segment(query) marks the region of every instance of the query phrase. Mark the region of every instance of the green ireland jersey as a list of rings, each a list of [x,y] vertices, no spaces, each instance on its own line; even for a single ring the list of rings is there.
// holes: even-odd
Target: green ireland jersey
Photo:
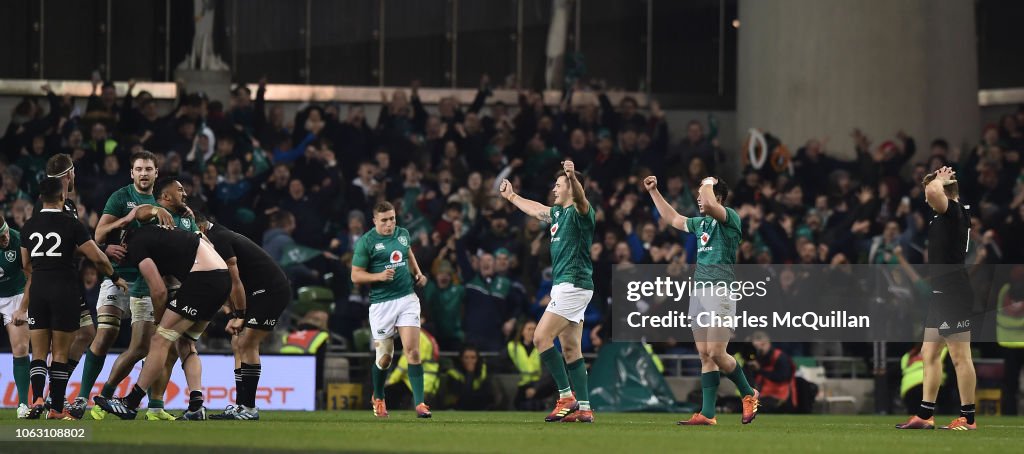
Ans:
[[[378,273],[390,269],[396,270],[392,281],[386,282],[375,282],[370,285],[370,304],[376,304],[401,298],[414,293],[413,284],[413,277],[409,268],[408,257],[410,253],[411,236],[406,228],[396,227],[392,235],[388,236],[380,235],[375,228],[371,229],[360,238],[355,246],[351,265],[363,268],[370,273]]]
[[[199,229],[194,219],[187,216],[182,216],[168,209],[172,216],[176,228],[181,230],[198,234]],[[139,278],[134,281],[130,287],[129,291],[129,295],[133,297],[145,297],[150,295],[150,290],[144,278]],[[154,224],[158,222],[155,218],[149,223]]]
[[[697,237],[698,249],[694,280],[706,282],[731,282],[735,280],[735,275],[733,266],[736,262],[736,255],[742,236],[740,219],[736,211],[726,207],[726,222],[722,224],[710,216],[686,218],[687,229]]]
[[[102,214],[108,214],[120,218],[124,217],[133,209],[138,206],[145,205],[156,205],[156,201],[152,194],[142,194],[138,192],[132,183],[115,191],[108,199],[104,208]],[[135,281],[139,275],[138,269],[134,267],[121,266],[115,263],[113,268],[128,282]],[[107,236],[106,243],[112,243],[118,239]],[[137,227],[137,221],[133,221],[135,225]]]
[[[0,297],[12,297],[24,293],[24,289],[26,282],[26,278],[22,268],[22,258],[20,252],[21,241],[20,240],[20,234],[17,230],[9,229],[10,239],[8,246],[0,250],[3,255],[0,259]]]
[[[591,206],[587,214],[582,214],[573,206],[566,208],[559,206],[553,206],[550,211],[551,221],[550,232],[551,240],[550,247],[553,275],[553,284],[569,283],[578,288],[593,290],[593,265],[590,255],[590,249],[593,239],[596,221],[595,209]]]

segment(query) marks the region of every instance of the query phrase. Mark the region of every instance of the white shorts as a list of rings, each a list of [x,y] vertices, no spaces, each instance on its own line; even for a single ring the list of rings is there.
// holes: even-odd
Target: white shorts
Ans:
[[[391,339],[396,333],[396,327],[407,326],[420,327],[420,319],[421,313],[420,302],[418,296],[414,293],[397,299],[369,305],[369,321],[373,339],[378,340]]]
[[[2,316],[2,326],[6,326],[13,321],[13,313],[19,308],[23,298],[23,293],[9,297],[0,297],[0,316]]]
[[[695,294],[691,296],[689,304],[688,314],[691,318],[691,327],[696,328],[721,327],[725,324],[715,317],[732,317],[736,315],[736,301],[734,301],[727,295],[718,295],[714,292],[709,290],[706,294]],[[700,314],[708,314],[703,316]]]
[[[150,297],[129,297],[128,293],[123,291],[117,287],[108,279],[101,281],[99,295],[97,302],[97,309],[104,306],[111,306],[116,307],[122,311],[122,317],[125,318],[130,314],[132,323],[142,321],[151,322],[155,321],[153,304]]]
[[[594,291],[580,288],[574,286],[570,283],[561,283],[553,286],[550,292],[550,300],[545,310],[551,312],[564,318],[573,323],[582,323],[584,319],[584,314],[587,307],[593,296]]]

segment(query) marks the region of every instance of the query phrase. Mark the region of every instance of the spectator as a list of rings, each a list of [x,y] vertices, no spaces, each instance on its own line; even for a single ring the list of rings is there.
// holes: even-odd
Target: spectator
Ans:
[[[709,140],[705,135],[701,123],[696,120],[692,120],[688,123],[686,137],[666,157],[665,164],[668,168],[670,174],[680,173],[684,166],[689,166],[691,161],[695,158],[700,158],[709,174],[715,174],[717,164],[724,160],[723,154],[718,147],[717,140]]]
[[[282,263],[285,255],[296,243],[292,236],[296,228],[294,215],[287,211],[278,211],[271,216],[270,227],[263,235],[262,245],[269,255],[274,258],[276,262]],[[295,288],[317,283],[319,276],[318,272],[301,263],[286,265],[283,268]]]
[[[507,343],[505,354],[511,370],[518,373],[517,392],[514,400],[515,408],[522,411],[538,411],[546,407],[548,398],[555,392],[555,386],[549,376],[543,376],[539,353],[533,342],[533,337],[537,324],[534,320],[526,320],[517,325],[514,338]]]
[[[493,385],[488,375],[487,364],[481,360],[478,349],[471,346],[465,346],[461,350],[454,367],[447,370],[443,393],[444,406],[451,409],[473,411],[483,411],[491,409],[494,401]]]
[[[465,287],[454,282],[454,267],[447,261],[442,261],[434,271],[434,279],[430,280],[424,289],[422,303],[424,310],[434,322],[434,330],[437,334],[436,338],[441,350],[446,351],[454,351],[460,349],[465,336],[462,325],[463,302],[465,298]]]
[[[756,332],[752,335],[751,342],[755,350],[755,358],[746,363],[746,367],[753,374],[755,385],[759,389],[762,409],[768,412],[793,412],[797,407],[797,399],[795,373],[795,367],[789,356],[781,350],[772,346],[770,338],[763,332]]]
[[[509,296],[512,290],[511,281],[505,277],[495,275],[494,256],[488,252],[480,252],[475,261],[476,265],[470,260],[465,237],[458,236],[456,241],[459,270],[466,287],[464,306],[463,324],[465,331],[465,340],[478,346],[482,351],[495,352],[501,349],[505,336],[515,322],[514,308],[510,307]]]

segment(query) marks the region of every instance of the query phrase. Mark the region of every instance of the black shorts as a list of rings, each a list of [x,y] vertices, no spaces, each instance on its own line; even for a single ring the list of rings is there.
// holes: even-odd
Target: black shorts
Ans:
[[[180,288],[177,292],[175,299],[168,303],[168,309],[189,320],[196,321],[210,321],[221,307],[227,301],[231,288],[231,279],[227,270],[199,271],[189,273],[182,283]]]
[[[80,327],[82,294],[78,285],[60,285],[61,281],[67,279],[51,278],[41,275],[36,275],[29,291],[29,304],[28,313],[30,330],[47,329],[56,331],[69,332],[77,331]]]
[[[947,286],[940,289],[934,289],[932,295],[926,320],[925,328],[937,328],[941,337],[948,337],[949,335],[971,331],[972,323],[975,318],[972,308],[973,300],[973,293],[970,287]]]
[[[246,320],[245,324],[247,328],[270,331],[274,329],[278,320],[285,309],[291,302],[291,287],[286,283],[282,286],[278,285],[270,288],[251,290],[246,287]]]

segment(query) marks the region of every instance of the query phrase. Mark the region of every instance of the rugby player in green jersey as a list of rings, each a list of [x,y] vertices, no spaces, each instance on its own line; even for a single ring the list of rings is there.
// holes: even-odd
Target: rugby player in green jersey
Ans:
[[[726,350],[733,329],[713,322],[718,316],[722,319],[736,315],[736,302],[727,295],[714,291],[715,284],[730,284],[736,280],[733,267],[742,235],[740,218],[734,209],[723,206],[730,190],[726,184],[711,176],[702,180],[698,193],[697,204],[701,217],[688,218],[678,213],[659,192],[657,178],[649,175],[644,180],[644,187],[650,194],[660,215],[675,228],[696,235],[698,244],[697,265],[693,278],[693,282],[705,284],[691,294],[688,314],[691,318],[693,334],[702,365],[701,383],[703,398],[702,409],[688,420],[679,422],[680,425],[716,425],[717,421],[715,413],[718,387],[721,375],[725,375],[734,382],[742,395],[743,414],[741,422],[746,425],[755,418],[759,404],[758,392],[749,385],[742,369]]]
[[[558,172],[552,192],[555,198],[552,208],[517,195],[507,179],[502,181],[499,188],[502,196],[525,213],[549,224],[553,279],[549,302],[534,333],[534,341],[543,362],[551,373],[558,388],[559,398],[553,411],[546,417],[544,421],[583,422],[593,423],[594,418],[590,404],[586,369],[581,349],[584,313],[593,296],[593,264],[589,255],[596,223],[595,211],[586,198],[580,175],[576,170],[572,161],[563,161],[562,170]],[[558,337],[563,354],[555,349],[553,340]]]
[[[373,228],[360,237],[354,247],[351,280],[355,285],[370,285],[369,321],[376,353],[375,361],[372,371],[373,395],[372,399],[374,415],[379,418],[388,418],[384,397],[384,389],[387,371],[393,357],[393,338],[397,329],[409,364],[408,373],[416,411],[419,418],[430,418],[432,414],[424,401],[423,367],[419,353],[420,325],[421,308],[419,299],[414,292],[414,286],[424,287],[427,280],[416,260],[411,247],[412,238],[407,229],[396,226],[396,211],[393,205],[387,202],[379,202],[373,209]]]
[[[95,338],[85,353],[85,357],[80,397],[88,397],[102,369],[109,349],[118,336],[122,317],[131,317],[132,335],[128,349],[118,356],[109,376],[100,393],[103,397],[112,397],[120,380],[114,381],[119,376],[126,376],[133,366],[145,356],[149,349],[149,341],[155,331],[155,321],[153,304],[148,294],[131,293],[118,290],[108,279],[101,282],[97,308],[97,326]],[[115,265],[115,269],[130,283],[140,279],[136,268],[118,265],[127,255],[121,235],[129,226],[149,222],[155,218],[163,225],[174,226],[174,219],[170,212],[159,206],[153,192],[158,173],[155,155],[147,151],[140,151],[130,157],[132,182],[111,194],[108,198],[96,228],[95,238]],[[153,413],[147,413],[147,420],[174,420],[172,416],[162,409],[162,399],[150,399]],[[90,414],[93,419],[103,419],[106,413],[95,405]],[[73,414],[84,413],[84,407],[78,398],[72,408]]]
[[[20,252],[21,240],[19,232],[10,228],[5,219],[0,215],[0,273],[0,323],[5,327],[10,341],[13,359],[13,372],[18,394],[19,404],[17,410],[17,419],[24,419],[28,417],[30,410],[28,398],[29,384],[29,331],[27,323],[22,323],[21,320],[27,320],[27,313],[21,314],[16,323],[15,313],[19,310],[24,293],[26,278],[23,270]]]

